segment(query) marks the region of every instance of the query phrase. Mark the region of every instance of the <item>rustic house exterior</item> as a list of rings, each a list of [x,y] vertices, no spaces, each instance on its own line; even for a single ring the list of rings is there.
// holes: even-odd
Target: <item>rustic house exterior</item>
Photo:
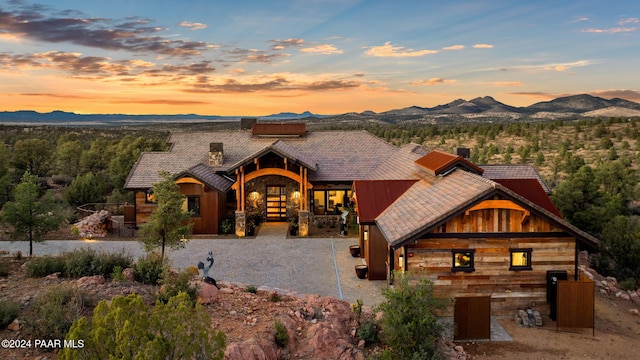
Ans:
[[[414,161],[414,179],[410,181],[388,180],[355,180],[354,195],[360,217],[362,255],[369,267],[368,279],[385,279],[392,281],[392,273],[408,271],[417,277],[425,277],[431,279],[438,293],[449,297],[467,297],[483,295],[491,298],[491,310],[494,315],[510,315],[514,309],[526,308],[533,302],[546,306],[547,271],[564,271],[570,276],[577,276],[577,254],[580,247],[596,248],[598,240],[564,221],[548,196],[546,187],[535,171],[526,166],[486,166],[487,171],[459,156],[433,151]]]
[[[358,215],[360,254],[368,267],[368,279],[393,281],[393,273],[409,271],[416,276],[432,279],[438,292],[449,297],[490,296],[493,315],[504,315],[535,302],[543,305],[546,301],[547,271],[560,271],[576,277],[578,248],[596,248],[598,240],[565,222],[549,198],[550,191],[534,169],[527,165],[475,165],[462,156],[429,150],[415,144],[396,147],[364,131],[308,131],[301,123],[267,124],[253,122],[246,130],[211,132],[177,132],[170,135],[170,151],[142,153],[127,179],[125,188],[135,192],[135,224],[144,223],[155,207],[151,185],[160,180],[159,171],[172,173],[186,199],[184,207],[192,212],[195,234],[217,234],[224,219],[235,222],[236,236],[246,236],[247,221],[286,221],[292,218],[299,219],[299,236],[307,236],[310,221],[341,212],[354,205]]]

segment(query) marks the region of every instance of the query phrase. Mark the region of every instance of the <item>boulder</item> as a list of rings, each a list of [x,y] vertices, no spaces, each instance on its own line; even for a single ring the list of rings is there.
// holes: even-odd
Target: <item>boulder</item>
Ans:
[[[218,296],[219,292],[218,288],[211,284],[201,281],[197,283],[198,288],[197,297],[197,302],[201,304],[211,304],[215,302]]]
[[[100,285],[106,283],[106,280],[103,275],[96,275],[94,276],[90,276],[79,278],[77,281],[77,285],[80,287],[86,287]]]
[[[259,340],[253,337],[243,341],[230,344],[226,347],[224,357],[225,359],[244,360],[251,360],[255,359],[266,360],[276,360],[281,358],[281,350],[277,348],[274,340],[261,339]]]
[[[122,270],[122,274],[125,280],[127,281],[131,281],[131,282],[135,281],[135,271],[131,268],[126,268]]]
[[[21,326],[21,325],[18,319],[14,319],[12,323],[10,323],[7,327],[8,330],[16,332],[20,330]]]
[[[51,280],[58,279],[60,277],[61,273],[60,272],[56,272],[51,274],[50,274],[45,277],[46,280]]]

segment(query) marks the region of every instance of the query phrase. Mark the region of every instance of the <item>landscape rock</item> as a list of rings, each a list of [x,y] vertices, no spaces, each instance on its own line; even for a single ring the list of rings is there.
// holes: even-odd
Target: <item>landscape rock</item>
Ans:
[[[20,330],[21,326],[21,325],[18,319],[14,319],[12,323],[10,323],[7,327],[8,330],[16,332]]]
[[[60,277],[61,273],[60,272],[56,272],[51,274],[50,274],[45,277],[46,280],[51,280],[58,279]]]
[[[263,360],[276,360],[281,358],[281,350],[277,348],[275,341],[271,340],[261,339],[259,340],[253,337],[252,337],[242,342],[236,342],[228,345],[225,350],[225,359],[244,360],[260,359]]]
[[[99,285],[107,283],[106,282],[106,280],[103,275],[94,275],[96,276],[91,276],[83,277],[78,279],[77,282],[78,287],[86,287]]]
[[[111,215],[108,211],[104,210],[100,210],[86,217],[73,225],[78,231],[79,236],[83,238],[104,237],[107,235],[107,231],[110,221]]]
[[[640,311],[637,309],[629,309],[629,312],[631,315],[640,316]]]
[[[130,282],[135,281],[135,271],[131,268],[124,268],[126,269],[122,270],[122,274],[125,280]]]
[[[198,283],[197,302],[201,304],[211,304],[215,302],[218,297],[219,291],[214,285],[202,281]]]

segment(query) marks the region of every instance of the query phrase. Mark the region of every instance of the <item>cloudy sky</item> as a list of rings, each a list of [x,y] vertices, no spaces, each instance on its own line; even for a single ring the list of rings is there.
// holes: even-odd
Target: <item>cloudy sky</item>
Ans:
[[[523,106],[561,96],[584,93],[610,98],[619,97],[640,102],[640,1],[621,0],[454,1],[278,0],[132,0],[50,0],[33,2],[29,0],[0,0],[0,110],[71,111],[81,113],[244,115],[260,116],[284,111],[329,114],[369,110],[378,112],[415,105],[426,107],[488,95],[510,105]]]

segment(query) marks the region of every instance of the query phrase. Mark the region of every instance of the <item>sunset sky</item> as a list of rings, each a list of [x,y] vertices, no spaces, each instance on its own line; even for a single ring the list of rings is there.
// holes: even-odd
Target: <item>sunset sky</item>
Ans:
[[[415,105],[426,107],[488,95],[512,106],[524,106],[561,96],[586,93],[607,98],[620,97],[640,103],[640,1],[618,0],[454,1],[262,0],[133,0],[58,0],[42,1],[0,0],[0,111],[33,110],[44,112],[59,110],[87,113],[238,115],[261,116],[285,111],[330,114],[371,110],[378,112]]]

